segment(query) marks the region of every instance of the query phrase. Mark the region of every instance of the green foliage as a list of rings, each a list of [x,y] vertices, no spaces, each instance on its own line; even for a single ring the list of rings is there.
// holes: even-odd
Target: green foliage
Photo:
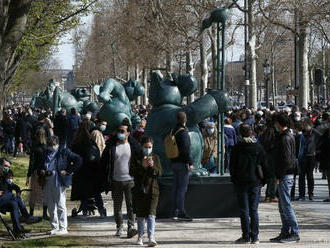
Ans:
[[[64,36],[68,32],[79,25],[81,16],[88,13],[86,6],[95,1],[89,0],[79,0],[75,1],[67,0],[54,0],[50,1],[38,0],[34,0],[32,3],[31,9],[28,16],[28,22],[25,34],[19,44],[17,49],[17,53],[23,54],[23,58],[13,80],[12,89],[13,90],[21,85],[24,81],[24,72],[31,70],[39,71],[43,65],[39,62],[51,55],[51,48],[59,43],[60,38]],[[79,12],[82,8],[84,11]]]

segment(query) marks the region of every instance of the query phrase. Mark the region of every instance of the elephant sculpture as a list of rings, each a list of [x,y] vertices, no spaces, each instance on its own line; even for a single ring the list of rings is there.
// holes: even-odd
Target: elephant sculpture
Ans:
[[[154,152],[160,156],[163,169],[163,175],[168,176],[172,174],[170,160],[166,157],[164,145],[164,139],[176,125],[176,116],[178,111],[184,111],[187,116],[187,126],[189,130],[189,134],[191,141],[191,153],[193,164],[195,168],[194,175],[199,176],[208,174],[206,170],[202,168],[201,161],[204,145],[202,135],[197,124],[202,121],[221,112],[225,112],[230,104],[230,99],[224,91],[216,90],[209,90],[208,93],[187,106],[182,106],[183,97],[190,96],[197,88],[197,82],[195,78],[189,74],[181,75],[177,76],[172,74],[173,80],[163,78],[154,72],[151,77],[151,84],[149,98],[152,108],[147,120],[145,134],[152,137],[154,141]]]
[[[130,102],[136,100],[138,96],[144,95],[145,91],[144,87],[137,81],[131,79],[125,83],[122,84],[114,79],[110,78],[101,86],[94,86],[94,91],[98,98],[99,102],[104,103],[99,112],[99,117],[103,120],[107,121],[108,124],[105,133],[108,134],[112,133],[112,131],[117,129],[121,123],[124,118],[128,118],[133,126],[133,127],[139,124],[141,120],[138,115],[137,115],[132,111]]]

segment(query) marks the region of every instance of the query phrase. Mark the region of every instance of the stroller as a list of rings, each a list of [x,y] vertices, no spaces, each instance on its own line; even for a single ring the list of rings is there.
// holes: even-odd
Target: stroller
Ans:
[[[87,201],[87,215],[95,215],[95,210],[97,209],[95,200],[93,198],[89,198]],[[82,206],[82,204],[80,204],[78,211],[77,208],[73,208],[72,211],[72,217],[76,217],[79,213],[83,211]]]

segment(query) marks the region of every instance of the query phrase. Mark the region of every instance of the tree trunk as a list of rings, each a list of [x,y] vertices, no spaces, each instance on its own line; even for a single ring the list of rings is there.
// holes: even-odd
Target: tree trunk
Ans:
[[[191,49],[189,48],[187,48],[186,55],[186,73],[192,75],[193,75],[194,70],[193,65]],[[188,101],[186,102],[190,103],[194,101],[194,92],[192,95],[188,96]]]
[[[166,55],[166,72],[169,74],[173,72],[173,56],[172,52],[167,52]]]
[[[135,71],[134,69],[135,75],[135,80],[139,82],[140,82],[139,79],[140,72],[139,71],[139,67],[137,63],[135,66]],[[136,103],[138,105],[142,104],[141,103],[141,96],[139,96],[138,98],[137,96]]]
[[[206,89],[208,86],[208,69],[207,58],[207,54],[205,46],[205,38],[204,34],[201,34],[200,47],[200,57],[201,75],[201,79],[200,96],[202,96],[206,94]]]
[[[299,59],[299,78],[301,79],[299,83],[299,104],[300,108],[303,108],[307,109],[308,107],[308,97],[309,81],[309,77],[308,72],[309,74],[308,65],[308,31],[306,27],[300,27],[299,42],[298,41]]]
[[[248,3],[248,21],[249,27],[248,32],[249,40],[248,45],[249,53],[250,75],[250,83],[251,87],[250,94],[250,107],[257,111],[257,74],[257,68],[256,61],[257,57],[256,52],[256,37],[254,25],[253,4],[254,0],[249,0]]]
[[[148,105],[148,84],[147,86],[148,80],[148,73],[146,68],[144,68],[143,71],[143,85],[145,89],[145,94],[143,96],[143,103],[144,105]]]

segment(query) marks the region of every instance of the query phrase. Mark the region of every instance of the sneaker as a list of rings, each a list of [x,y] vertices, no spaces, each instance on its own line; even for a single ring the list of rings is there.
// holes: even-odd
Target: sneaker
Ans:
[[[266,197],[264,201],[265,203],[269,203],[270,201],[270,197]]]
[[[40,217],[36,217],[30,216],[32,217],[28,218],[25,220],[26,224],[32,224],[37,223],[42,221],[42,218]]]
[[[139,234],[138,239],[136,244],[140,246],[143,246],[143,236],[140,236]]]
[[[129,228],[127,232],[127,238],[131,238],[135,236],[136,234],[137,236],[137,230],[133,228]]]
[[[117,237],[121,237],[123,231],[122,227],[118,228],[117,229],[115,235]]]
[[[246,244],[250,243],[250,240],[242,237],[238,239],[234,242],[237,244]]]
[[[252,244],[259,244],[260,243],[259,239],[254,239],[256,240],[252,240],[251,243]]]
[[[57,231],[58,232],[60,230],[57,229],[53,229],[49,231],[45,234],[50,235],[55,235]]]
[[[157,246],[157,243],[154,237],[149,237],[148,247],[149,245],[149,247],[153,247]]]
[[[281,240],[288,237],[289,235],[288,234],[284,234],[280,233],[277,237],[273,238],[270,239],[270,242],[280,242],[280,240]]]
[[[295,199],[297,200],[295,201],[305,201],[305,197],[299,197]]]
[[[275,203],[279,202],[278,201],[278,198],[274,197],[276,198],[270,198],[270,202]]]
[[[189,222],[193,221],[193,218],[192,218],[186,214],[179,214],[178,216],[178,220],[181,221],[185,221]]]
[[[280,241],[278,242],[283,243],[290,243],[299,242],[300,240],[300,238],[298,234],[293,234],[286,237],[287,238],[280,239]]]
[[[56,230],[55,235],[64,235],[68,234],[68,233],[67,229],[61,229],[57,231]]]

